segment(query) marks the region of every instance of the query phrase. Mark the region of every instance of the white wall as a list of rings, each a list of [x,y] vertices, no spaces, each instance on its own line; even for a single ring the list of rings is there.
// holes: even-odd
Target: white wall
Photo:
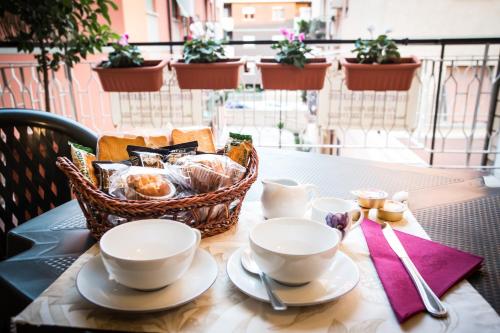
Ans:
[[[367,27],[372,26],[376,28],[373,34],[377,35],[391,29],[390,36],[394,38],[442,38],[465,37],[500,37],[500,0],[350,0],[348,14],[341,26],[339,38],[350,39],[361,37],[366,38],[370,37]],[[448,50],[454,54],[482,54],[483,47],[462,47],[456,49],[452,47]],[[413,51],[412,53],[419,53],[424,48],[419,48],[418,52]]]
[[[392,29],[392,36],[396,38],[401,37],[455,37],[459,36],[478,37],[500,37],[500,0],[350,0],[348,15],[342,27],[342,34],[344,38],[355,38],[361,35],[367,36],[368,33],[366,29],[370,24],[376,27],[376,32],[383,32],[388,28]]]

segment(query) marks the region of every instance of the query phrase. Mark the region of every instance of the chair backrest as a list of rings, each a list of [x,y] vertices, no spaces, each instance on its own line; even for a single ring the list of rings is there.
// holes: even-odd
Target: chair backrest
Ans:
[[[57,168],[55,163],[58,156],[71,156],[68,141],[72,141],[88,147],[96,148],[97,142],[97,134],[70,119],[43,111],[16,109],[0,109],[0,181],[1,185],[0,190],[0,257],[4,257],[5,241],[8,231],[18,225],[71,199],[71,195],[67,179],[63,173]]]

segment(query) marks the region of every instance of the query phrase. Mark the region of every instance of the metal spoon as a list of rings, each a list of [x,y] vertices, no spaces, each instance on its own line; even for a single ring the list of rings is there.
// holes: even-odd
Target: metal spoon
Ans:
[[[282,301],[274,292],[271,285],[269,277],[263,272],[259,268],[255,261],[249,248],[245,248],[241,255],[241,263],[244,269],[250,273],[254,274],[259,276],[265,288],[271,303],[273,310],[286,310],[287,306]]]

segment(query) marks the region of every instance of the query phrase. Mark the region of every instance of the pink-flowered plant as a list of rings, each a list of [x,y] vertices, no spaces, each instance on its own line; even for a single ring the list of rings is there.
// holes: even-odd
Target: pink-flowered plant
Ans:
[[[120,36],[120,37],[115,44],[112,45],[113,51],[108,54],[108,60],[102,62],[101,65],[104,68],[136,67],[143,65],[144,61],[142,57],[140,52],[136,46],[129,44],[129,34],[125,33]]]
[[[280,28],[279,32],[280,30],[280,32],[284,37],[288,39],[289,31],[287,28]]]
[[[284,28],[280,28],[280,33],[286,38],[272,45],[271,48],[279,50],[274,59],[279,63],[292,65],[301,68],[305,66],[307,59],[305,55],[312,50],[304,43],[305,39],[305,34],[301,33],[297,35],[291,30]]]
[[[128,39],[129,39],[129,35],[126,33],[124,33],[124,35],[123,33],[117,43],[122,46],[125,46],[129,44]]]

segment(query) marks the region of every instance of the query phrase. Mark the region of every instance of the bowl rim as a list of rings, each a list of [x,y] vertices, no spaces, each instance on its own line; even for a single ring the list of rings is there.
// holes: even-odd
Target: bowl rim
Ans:
[[[346,204],[350,205],[350,210],[352,210],[358,207],[357,203],[353,200],[345,199],[337,197],[329,196],[327,197],[319,197],[312,200],[310,205],[312,210],[316,210],[321,212],[323,213],[327,213],[331,211],[327,209],[319,208],[317,205],[318,202],[323,202],[331,200],[332,201],[336,201],[340,202],[341,201]]]
[[[141,219],[143,220],[130,221],[119,225],[105,232],[99,241],[99,246],[101,253],[105,256],[122,261],[134,263],[162,261],[173,257],[179,255],[192,249],[196,243],[197,239],[196,235],[194,235],[196,231],[192,228],[183,223],[174,220],[166,219]],[[192,231],[194,236],[192,242],[185,246],[180,250],[171,254],[167,255],[144,259],[132,259],[110,254],[109,249],[106,252],[105,244],[103,247],[103,240],[105,241],[107,237],[106,236],[112,233],[122,229],[129,227],[129,223],[174,223],[183,227],[188,228]]]
[[[320,223],[314,220],[305,218],[300,218],[281,217],[277,218],[269,219],[253,227],[249,234],[249,238],[251,245],[254,245],[267,251],[276,254],[290,257],[299,258],[322,254],[332,250],[336,248],[338,249],[341,242],[341,239],[339,235],[335,230],[328,226]],[[326,232],[331,233],[335,235],[337,241],[334,245],[322,250],[318,251],[301,254],[297,254],[277,251],[269,248],[260,243],[255,240],[253,236],[256,229],[266,225],[276,223],[283,224],[291,220],[309,223],[313,223],[316,227],[323,228]]]

